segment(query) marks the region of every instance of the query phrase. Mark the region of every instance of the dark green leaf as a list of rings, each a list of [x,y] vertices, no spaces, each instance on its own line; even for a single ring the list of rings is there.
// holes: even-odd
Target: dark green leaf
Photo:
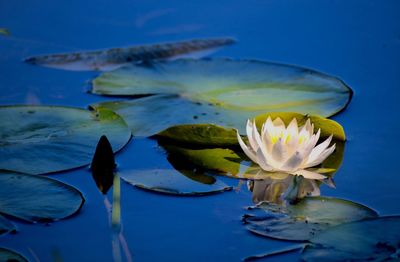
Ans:
[[[90,111],[74,108],[51,106],[0,106],[0,169],[11,170],[24,173],[39,174],[55,172],[83,166],[90,163],[98,140],[102,135],[106,135],[110,140],[114,150],[119,150],[129,141],[131,134],[125,122],[120,116],[109,110]]]
[[[383,217],[339,225],[328,229],[322,232],[310,239],[311,244],[304,249],[302,256],[302,260],[307,261],[400,261],[400,216],[394,216],[392,217]]]
[[[59,220],[70,216],[78,212],[84,202],[83,196],[77,189],[56,180],[41,176],[16,173],[1,171],[0,174],[0,204],[0,213],[30,222],[49,222]]]
[[[218,180],[211,184],[204,184],[189,178],[175,170],[167,169],[154,169],[152,170],[131,170],[120,172],[121,178],[127,182],[139,188],[167,194],[182,195],[187,195],[191,196],[212,194],[231,190],[231,187]],[[195,171],[191,173],[195,176]]]
[[[308,240],[318,233],[333,226],[343,223],[361,220],[363,219],[377,217],[377,213],[373,210],[365,206],[349,201],[340,199],[325,197],[307,197],[293,205],[289,205],[285,208],[281,206],[277,206],[266,203],[263,203],[251,211],[251,213],[244,216],[244,222],[249,230],[255,233],[263,236],[285,240],[298,241],[303,241]]]

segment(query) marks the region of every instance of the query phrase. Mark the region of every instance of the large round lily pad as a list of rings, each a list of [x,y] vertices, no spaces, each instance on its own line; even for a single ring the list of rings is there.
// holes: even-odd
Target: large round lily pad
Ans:
[[[259,235],[278,239],[296,241],[303,241],[308,240],[318,233],[331,227],[339,224],[349,222],[370,218],[377,217],[377,213],[373,210],[365,206],[347,200],[325,197],[307,197],[293,205],[289,205],[285,208],[281,207],[277,210],[275,205],[271,205],[267,203],[263,203],[246,214],[243,219],[248,230]]]
[[[166,94],[170,95],[159,96],[132,101],[125,101],[113,103],[108,102],[95,105],[93,107],[112,109],[121,114],[127,121],[135,135],[149,136],[171,126],[179,124],[204,123],[220,124],[226,126],[240,128],[247,119],[266,112],[286,111],[325,116],[330,116],[339,112],[350,102],[352,90],[338,79],[312,70],[286,65],[265,62],[245,60],[212,59],[210,60],[178,60],[164,63],[140,64],[130,65],[111,72],[104,73],[94,80],[92,92],[96,94],[107,95],[123,95]]]
[[[400,216],[394,216],[392,217],[383,217],[361,221],[344,224],[333,227],[322,232],[310,239],[311,244],[306,247],[303,251],[302,260],[307,261],[400,261]]]
[[[76,108],[53,106],[0,106],[0,169],[10,170],[23,173],[36,174],[50,173],[79,167],[90,163],[98,141],[101,136],[106,135],[109,139],[115,151],[119,150],[129,141],[131,134],[124,120],[114,112],[107,110],[90,111]]]
[[[11,262],[28,262],[28,260],[26,258],[19,254],[9,249],[5,249],[7,248],[0,247],[0,261]]]
[[[139,188],[161,193],[177,195],[181,195],[196,196],[205,195],[227,191],[232,189],[231,187],[220,181],[212,178],[210,179],[204,179],[204,175],[200,175],[199,179],[195,179],[196,174],[192,170],[188,170],[189,176],[185,175],[185,172],[169,169],[153,169],[151,170],[129,170],[120,172],[121,178],[127,182]]]
[[[82,194],[76,189],[59,181],[42,176],[15,173],[0,171],[0,213],[9,216],[24,220],[30,222],[49,222],[59,220],[70,216],[78,212],[84,202]]]

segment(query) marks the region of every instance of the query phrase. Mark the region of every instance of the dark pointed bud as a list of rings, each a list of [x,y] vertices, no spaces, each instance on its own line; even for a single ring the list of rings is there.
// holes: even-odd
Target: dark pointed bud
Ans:
[[[106,194],[111,187],[113,183],[114,170],[116,166],[113,151],[110,143],[106,136],[103,135],[100,139],[97,145],[96,149],[91,165],[92,175],[95,181],[97,186],[102,193]]]

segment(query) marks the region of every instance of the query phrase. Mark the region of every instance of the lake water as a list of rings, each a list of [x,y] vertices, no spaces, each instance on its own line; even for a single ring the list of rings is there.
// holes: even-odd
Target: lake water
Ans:
[[[274,0],[224,1],[52,1],[46,0],[38,1],[14,0],[0,2],[0,26],[11,30],[11,37],[0,36],[0,104],[34,103],[85,107],[92,103],[110,99],[103,97],[87,94],[87,81],[98,74],[91,72],[72,72],[32,66],[21,62],[24,57],[39,54],[103,48],[205,37],[232,36],[240,42],[220,51],[213,56],[260,59],[304,66],[336,76],[345,81],[356,92],[347,110],[332,118],[344,126],[348,139],[343,165],[335,176],[336,189],[321,186],[321,195],[344,198],[367,205],[383,215],[400,214],[400,204],[398,159],[400,120],[398,122],[400,90],[400,1],[377,1],[358,0],[346,1],[325,0],[321,1]],[[122,183],[122,209],[123,231],[134,261],[237,261],[248,256],[292,245],[288,242],[271,240],[253,235],[243,227],[240,220],[245,211],[244,207],[251,205],[251,193],[244,189],[203,197],[179,197],[150,193]],[[49,225],[33,225],[17,222],[19,233],[0,237],[0,245],[19,251],[34,262],[33,252],[41,261],[51,261],[58,257],[65,261],[112,261],[111,234],[103,197],[97,189],[87,168],[56,174],[52,177],[73,185],[83,192],[86,202],[80,213],[72,218]],[[154,141],[134,138],[125,149],[115,156],[121,169],[129,163],[137,167],[164,167],[169,165],[154,149]],[[296,253],[272,258],[278,260],[295,260],[300,256]]]

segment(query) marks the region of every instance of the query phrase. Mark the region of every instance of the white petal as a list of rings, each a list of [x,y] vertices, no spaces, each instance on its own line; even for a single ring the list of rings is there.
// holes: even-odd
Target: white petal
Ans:
[[[252,161],[257,163],[257,158],[255,153],[251,151],[252,150],[248,148],[242,139],[238,131],[237,132],[237,136],[239,144],[244,152]]]
[[[255,140],[254,135],[253,125],[252,121],[248,120],[247,123],[246,127],[246,131],[250,146],[254,152],[256,152],[258,148],[258,146]]]
[[[275,161],[283,163],[283,161],[285,161],[287,156],[286,147],[282,139],[283,138],[279,138],[277,142],[273,145],[272,150],[272,157]]]
[[[334,144],[329,148],[323,151],[314,161],[310,162],[309,163],[308,160],[306,165],[304,165],[304,168],[315,166],[320,164],[334,152],[336,144]]]
[[[306,164],[307,165],[315,161],[319,156],[329,145],[332,139],[332,134],[331,136],[327,138],[324,142],[321,143],[313,149],[308,158]]]
[[[284,123],[281,119],[282,118],[277,117],[279,118],[276,118],[273,122],[273,123],[275,127],[279,127],[283,126],[281,127],[285,128],[285,124]]]
[[[290,172],[297,169],[302,163],[304,159],[304,154],[303,156],[300,152],[296,151],[281,167],[280,169],[284,171]]]
[[[298,125],[297,120],[298,119],[294,118],[293,119],[288,126],[287,129],[288,134],[292,137],[293,136],[298,134]]]
[[[257,154],[257,162],[262,169],[266,171],[273,171],[274,169],[273,167],[269,165],[267,160],[261,149],[258,149]]]
[[[304,177],[304,178],[311,179],[317,179],[319,180],[324,179],[327,177],[318,173],[314,172],[313,172],[306,170],[302,169],[304,170],[299,170],[292,173],[292,174],[296,175],[300,175]]]

